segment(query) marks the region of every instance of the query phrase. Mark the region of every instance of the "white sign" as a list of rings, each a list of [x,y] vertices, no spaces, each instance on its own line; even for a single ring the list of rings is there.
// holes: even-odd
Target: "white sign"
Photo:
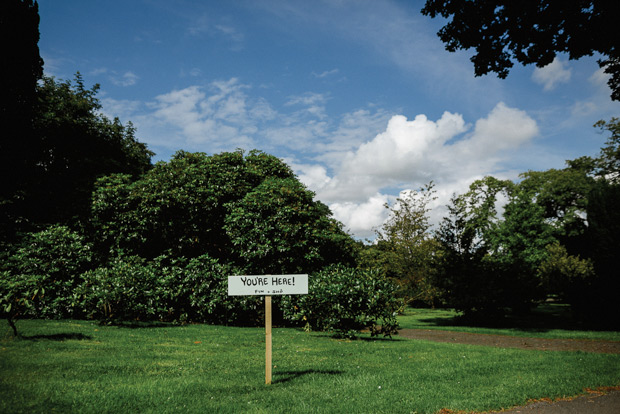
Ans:
[[[294,275],[259,275],[237,276],[228,276],[228,296],[238,296],[259,295],[263,296],[301,294],[308,294],[308,274],[296,274]]]

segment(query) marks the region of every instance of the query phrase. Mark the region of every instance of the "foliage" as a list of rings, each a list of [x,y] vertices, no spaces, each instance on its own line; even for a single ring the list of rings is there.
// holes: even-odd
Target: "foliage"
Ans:
[[[477,77],[495,71],[501,79],[506,77],[515,60],[524,65],[535,63],[539,67],[550,64],[558,53],[567,53],[571,60],[598,53],[605,57],[598,63],[611,77],[608,83],[612,91],[612,99],[620,101],[620,57],[615,40],[617,36],[614,27],[615,16],[613,2],[588,0],[578,1],[546,0],[529,2],[466,0],[427,0],[421,13],[433,18],[441,16],[449,20],[438,33],[439,38],[444,42],[448,51],[474,48],[476,53],[471,59]]]
[[[86,311],[88,317],[106,321],[118,322],[136,320],[140,321],[199,322],[226,324],[253,323],[257,320],[260,309],[259,298],[228,298],[227,293],[227,276],[236,273],[235,269],[227,265],[222,265],[217,260],[205,255],[190,259],[161,256],[149,261],[137,256],[125,256],[121,254],[116,257],[105,266],[83,273],[77,294],[81,301],[80,306]]]
[[[64,226],[56,225],[39,232],[26,235],[19,246],[7,255],[1,268],[3,275],[0,284],[0,297],[5,315],[11,325],[19,316],[29,316],[61,318],[76,315],[76,292],[78,276],[90,266],[91,258],[91,247],[82,236]]]
[[[3,129],[3,134],[0,140],[0,176],[2,180],[0,187],[0,244],[15,241],[17,231],[23,226],[21,201],[24,196],[24,183],[29,182],[36,162],[37,140],[35,136],[33,122],[37,100],[37,83],[43,75],[43,61],[40,56],[38,47],[39,35],[39,26],[38,4],[30,0],[5,0],[0,3],[0,45],[3,55],[0,67],[0,123]]]
[[[166,312],[166,298],[161,294],[166,294],[165,285],[152,265],[145,263],[144,259],[135,256],[117,257],[106,267],[102,267],[86,272],[82,275],[83,282],[80,287],[79,293],[82,308],[88,311],[88,317],[106,320],[148,320],[157,319]]]
[[[138,142],[135,137],[135,130],[130,123],[125,127],[118,119],[110,120],[100,113],[101,105],[96,97],[100,85],[95,85],[90,89],[86,88],[81,76],[78,72],[73,83],[69,81],[59,82],[49,77],[44,77],[38,88],[39,107],[35,125],[40,145],[37,167],[38,182],[29,190],[28,209],[28,216],[37,223],[45,223],[86,221],[90,211],[90,200],[95,180],[99,177],[113,173],[125,173],[136,177],[150,168],[150,157],[154,154],[147,149],[145,144]],[[45,210],[38,207],[44,203],[48,206]]]
[[[421,301],[428,303],[433,303],[438,295],[438,293],[431,283],[433,268],[432,263],[437,253],[438,245],[432,237],[428,215],[429,211],[429,204],[436,198],[432,182],[417,191],[410,191],[401,195],[393,206],[386,204],[385,206],[390,212],[389,218],[377,233],[377,239],[385,253],[383,257],[387,263],[387,274],[395,280],[401,287],[399,294],[406,302]]]
[[[229,213],[226,217],[224,228],[234,247],[234,253],[239,259],[239,264],[250,272],[260,274],[308,273],[332,263],[350,263],[353,249],[352,239],[342,230],[341,224],[332,218],[330,210],[323,203],[313,200],[313,193],[307,190],[296,178],[268,178],[238,201],[229,205]]]
[[[351,268],[340,265],[335,265],[313,274],[309,278],[309,294],[292,297],[283,297],[282,304],[285,318],[298,323],[305,323],[306,329],[330,331],[341,337],[355,337],[360,329],[370,329],[372,335],[379,335],[390,336],[395,333],[398,326],[396,316],[398,311],[402,306],[402,302],[394,296],[397,288],[389,279],[384,277],[376,270],[363,270]]]
[[[599,156],[594,160],[595,164],[594,169],[595,175],[615,184],[620,184],[620,118],[613,117],[608,123],[600,119],[594,126],[599,128],[603,131],[607,131],[611,133],[606,142],[604,147],[602,147]]]
[[[591,283],[595,276],[593,262],[589,259],[582,259],[578,256],[569,255],[565,247],[557,242],[547,245],[547,257],[541,263],[538,270],[541,279],[547,290],[558,295],[560,300],[571,305],[576,312],[583,312],[586,297],[585,293],[589,290]]]
[[[453,196],[448,207],[448,214],[442,221],[436,233],[436,238],[441,246],[441,255],[436,259],[437,273],[434,279],[434,285],[442,291],[447,304],[471,317],[485,317],[492,318],[502,314],[508,305],[506,299],[512,295],[506,288],[505,272],[501,271],[496,262],[490,259],[493,243],[498,244],[498,236],[501,223],[497,210],[500,197],[508,198],[513,189],[513,183],[488,176],[471,184],[468,193]]]
[[[620,309],[617,305],[617,295],[620,290],[620,278],[617,271],[620,267],[620,208],[620,184],[611,183],[603,180],[599,180],[589,195],[587,214],[589,225],[587,237],[590,247],[590,257],[593,261],[596,276],[589,291],[582,294],[588,298],[588,318],[600,321],[603,314],[605,319],[613,322],[617,325],[620,320]]]
[[[536,272],[537,268],[547,255],[546,246],[556,240],[553,236],[552,228],[545,220],[542,207],[536,204],[533,199],[533,194],[519,186],[505,206],[504,218],[497,232],[492,235],[490,242],[491,252],[485,258],[493,267],[503,281],[504,295],[505,304],[514,311],[519,311],[529,308],[534,301],[544,299],[545,293]]]
[[[583,235],[587,227],[585,216],[587,204],[587,196],[593,184],[593,180],[586,169],[575,166],[559,170],[553,169],[542,171],[530,171],[520,174],[521,180],[518,187],[531,194],[531,199],[543,209],[542,213],[548,223],[553,227],[554,235],[565,240]]]
[[[203,153],[190,153],[179,150],[168,163],[160,162],[134,183],[126,176],[104,177],[97,182],[92,203],[93,226],[99,242],[98,249],[103,252],[118,248],[145,258],[154,258],[169,250],[173,254],[190,258],[206,253],[215,258],[228,258],[232,245],[223,229],[225,217],[228,213],[227,204],[242,198],[253,188],[258,185],[267,177],[289,178],[294,176],[289,167],[277,158],[258,151],[252,151],[245,158],[241,151],[208,156]]]
[[[82,77],[78,72],[74,81],[58,81],[50,77],[43,77],[37,86],[36,95],[38,99],[33,117],[33,140],[27,148],[29,163],[24,169],[11,171],[8,177],[17,185],[11,198],[2,203],[8,232],[11,227],[15,231],[29,231],[54,223],[77,225],[85,225],[89,219],[91,196],[95,180],[100,177],[114,173],[126,173],[135,178],[150,168],[151,153],[144,144],[135,139],[135,130],[130,123],[125,127],[118,119],[110,120],[101,113],[101,105],[97,97],[99,86],[95,85],[89,89],[85,87]],[[14,158],[23,154],[13,153]],[[11,239],[6,233],[4,238]]]
[[[518,184],[487,177],[472,184],[469,191],[463,195],[453,197],[448,207],[449,215],[442,221],[436,237],[442,245],[443,253],[438,262],[439,274],[434,283],[444,292],[447,303],[467,315],[491,317],[503,316],[504,312],[521,312],[526,310],[537,300],[543,299],[545,295],[537,270],[540,264],[547,256],[546,246],[555,241],[553,228],[545,216],[544,207],[536,202],[542,199],[530,179]],[[498,217],[497,206],[499,193],[506,198],[502,218]]]
[[[6,318],[8,323],[12,329],[15,337],[20,336],[15,323],[18,318],[35,312],[42,297],[45,293],[45,279],[42,275],[13,274],[9,271],[0,271],[0,311]]]
[[[272,273],[293,271],[308,272],[334,262],[348,259],[352,252],[352,242],[324,204],[313,200],[313,194],[304,188],[286,164],[277,158],[259,151],[223,153],[210,156],[200,153],[189,153],[180,151],[167,163],[159,162],[140,179],[134,182],[126,174],[100,178],[93,196],[92,213],[98,251],[105,256],[108,251],[117,249],[149,259],[163,254],[191,259],[205,254],[217,259],[242,266],[252,271]]]

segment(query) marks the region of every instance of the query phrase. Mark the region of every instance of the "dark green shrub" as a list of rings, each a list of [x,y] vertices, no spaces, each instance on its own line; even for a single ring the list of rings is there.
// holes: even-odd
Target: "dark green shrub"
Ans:
[[[84,314],[91,318],[107,321],[124,321],[131,320],[181,322],[202,322],[224,324],[254,324],[262,318],[262,297],[227,297],[227,276],[237,273],[232,266],[220,264],[218,260],[206,254],[189,260],[182,257],[173,259],[166,255],[159,256],[151,262],[137,256],[127,256],[119,255],[105,266],[86,272],[82,276],[82,283],[77,293],[81,299],[80,304]]]
[[[340,265],[334,265],[309,276],[309,293],[306,295],[282,297],[282,308],[286,319],[305,325],[307,329],[330,331],[334,332],[337,336],[354,337],[360,329],[370,329],[372,336],[382,334],[389,337],[396,332],[398,326],[396,315],[403,302],[394,295],[398,289],[395,284],[375,270],[350,268]]]
[[[179,315],[175,320],[181,320],[222,324],[255,324],[260,318],[262,310],[262,297],[228,297],[227,280],[228,275],[240,274],[240,272],[230,265],[222,263],[206,254],[189,260],[184,260],[182,266],[173,271],[162,265],[160,270],[167,281],[167,288],[170,293],[170,310]],[[169,276],[173,274],[179,275],[173,279]]]
[[[92,253],[90,244],[86,242],[82,236],[65,226],[53,225],[44,230],[26,235],[14,251],[10,253],[2,266],[5,273],[4,281],[0,292],[4,298],[9,296],[15,301],[19,301],[27,296],[31,297],[29,306],[21,311],[22,316],[28,316],[48,318],[59,318],[76,316],[76,304],[75,289],[79,283],[79,275],[91,266]],[[37,293],[37,300],[32,300],[33,288]]]
[[[107,267],[102,267],[86,272],[82,275],[82,284],[78,290],[81,300],[81,306],[87,316],[104,320],[151,320],[158,319],[167,312],[165,296],[169,294],[165,286],[165,281],[160,279],[156,268],[138,256],[118,256],[109,263]]]

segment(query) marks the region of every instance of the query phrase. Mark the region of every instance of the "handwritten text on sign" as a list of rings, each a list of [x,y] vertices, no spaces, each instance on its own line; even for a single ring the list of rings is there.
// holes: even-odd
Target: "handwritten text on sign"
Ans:
[[[228,296],[234,296],[261,295],[277,295],[308,294],[308,274],[297,274],[295,275],[260,275],[238,276],[228,276]]]

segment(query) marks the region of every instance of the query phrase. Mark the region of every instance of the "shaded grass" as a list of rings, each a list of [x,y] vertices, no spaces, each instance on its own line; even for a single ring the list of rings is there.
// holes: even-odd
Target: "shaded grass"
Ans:
[[[531,314],[520,318],[506,319],[500,322],[495,321],[494,326],[486,326],[481,323],[473,323],[462,318],[460,314],[451,309],[438,309],[408,308],[404,314],[399,316],[398,320],[401,328],[410,329],[432,329],[447,330],[463,332],[557,339],[582,339],[620,341],[620,332],[612,331],[590,330],[572,320],[569,306],[562,304],[546,303],[533,310]]]
[[[398,339],[391,341],[340,341],[319,333],[307,333],[294,329],[279,328],[273,330],[273,385],[264,386],[264,330],[259,328],[240,328],[200,325],[162,326],[140,329],[99,325],[86,321],[52,321],[24,320],[19,322],[26,339],[12,339],[7,328],[0,342],[0,413],[38,413],[61,412],[96,413],[139,412],[145,413],[192,412],[309,413],[433,413],[443,408],[458,410],[495,410],[523,403],[532,398],[572,396],[590,387],[620,385],[620,355],[573,352],[543,352],[436,343]]]

